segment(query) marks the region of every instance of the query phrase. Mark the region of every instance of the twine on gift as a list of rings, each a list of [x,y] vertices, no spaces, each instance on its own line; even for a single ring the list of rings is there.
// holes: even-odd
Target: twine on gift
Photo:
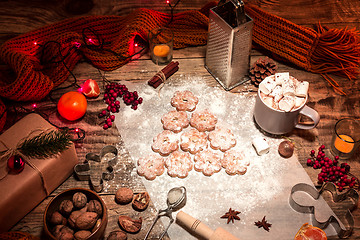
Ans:
[[[30,160],[26,155],[19,150],[24,141],[30,137],[33,134],[38,131],[41,131],[41,133],[46,133],[53,130],[53,129],[48,128],[50,129],[35,129],[30,132],[27,136],[18,141],[18,143],[15,148],[8,147],[6,143],[0,139],[0,143],[8,150],[6,150],[0,153],[0,170],[1,168],[0,176],[0,180],[4,179],[9,173],[9,170],[4,170],[7,166],[7,162],[6,160],[10,158],[12,156],[18,155],[23,158],[26,164],[27,164],[36,171],[40,178],[42,183],[42,187],[47,197],[49,193],[47,185],[43,174],[36,165],[32,162]]]
[[[6,165],[6,159],[10,158],[11,156],[18,155],[22,157],[25,162],[26,163],[32,168],[36,171],[40,178],[42,183],[42,187],[46,195],[47,196],[48,196],[50,192],[49,193],[48,188],[46,184],[45,178],[41,171],[38,169],[36,165],[27,159],[27,157],[18,150],[16,149],[12,149],[6,146],[6,145],[1,139],[0,141],[8,150],[2,155],[0,160],[2,163],[0,166],[3,170],[4,165]],[[1,173],[0,180],[4,179],[7,175],[8,175],[9,171],[4,171],[6,172]]]

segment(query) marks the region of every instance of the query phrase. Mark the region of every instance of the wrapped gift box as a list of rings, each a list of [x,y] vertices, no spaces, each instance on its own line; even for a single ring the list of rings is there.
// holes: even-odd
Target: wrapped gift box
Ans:
[[[10,173],[0,180],[0,232],[7,231],[35,207],[73,173],[73,168],[78,162],[74,144],[72,144],[68,149],[50,158],[40,159],[27,159],[39,170],[36,170],[27,164],[22,172],[15,174]],[[20,140],[33,136],[36,136],[43,131],[56,128],[37,114],[33,113],[26,116],[20,120],[0,136],[0,140],[9,148],[15,149]],[[0,144],[0,151],[8,150],[1,144]]]

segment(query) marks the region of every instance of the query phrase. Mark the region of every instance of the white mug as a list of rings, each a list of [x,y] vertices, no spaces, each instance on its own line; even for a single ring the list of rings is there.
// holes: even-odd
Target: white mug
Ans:
[[[266,132],[277,135],[279,135],[291,132],[294,128],[303,129],[311,129],[316,127],[320,120],[320,116],[317,111],[305,105],[307,101],[307,96],[303,104],[299,107],[295,109],[288,112],[271,108],[265,104],[260,96],[260,90],[258,90],[254,111],[254,119],[258,126]],[[299,115],[302,114],[307,116],[313,120],[313,124],[303,124],[299,123]]]

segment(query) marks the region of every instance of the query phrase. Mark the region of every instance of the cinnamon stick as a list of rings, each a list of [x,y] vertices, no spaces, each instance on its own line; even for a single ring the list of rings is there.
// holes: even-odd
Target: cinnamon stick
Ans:
[[[149,85],[155,88],[156,88],[163,83],[163,79],[161,76],[162,74],[166,77],[164,78],[167,79],[171,76],[176,72],[178,71],[179,67],[178,68],[179,63],[177,62],[173,62],[173,61],[170,63],[165,67],[161,70],[162,73],[158,73],[151,78],[148,82]]]

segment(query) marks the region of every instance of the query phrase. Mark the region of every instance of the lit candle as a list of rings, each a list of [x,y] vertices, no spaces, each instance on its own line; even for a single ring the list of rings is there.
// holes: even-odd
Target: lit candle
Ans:
[[[170,47],[168,45],[164,44],[159,44],[161,45],[156,45],[153,50],[154,55],[158,57],[167,57],[169,55],[170,51]]]
[[[351,152],[354,146],[354,141],[350,136],[346,135],[341,135],[337,136],[334,143],[334,147],[341,152],[346,153],[347,153]]]

